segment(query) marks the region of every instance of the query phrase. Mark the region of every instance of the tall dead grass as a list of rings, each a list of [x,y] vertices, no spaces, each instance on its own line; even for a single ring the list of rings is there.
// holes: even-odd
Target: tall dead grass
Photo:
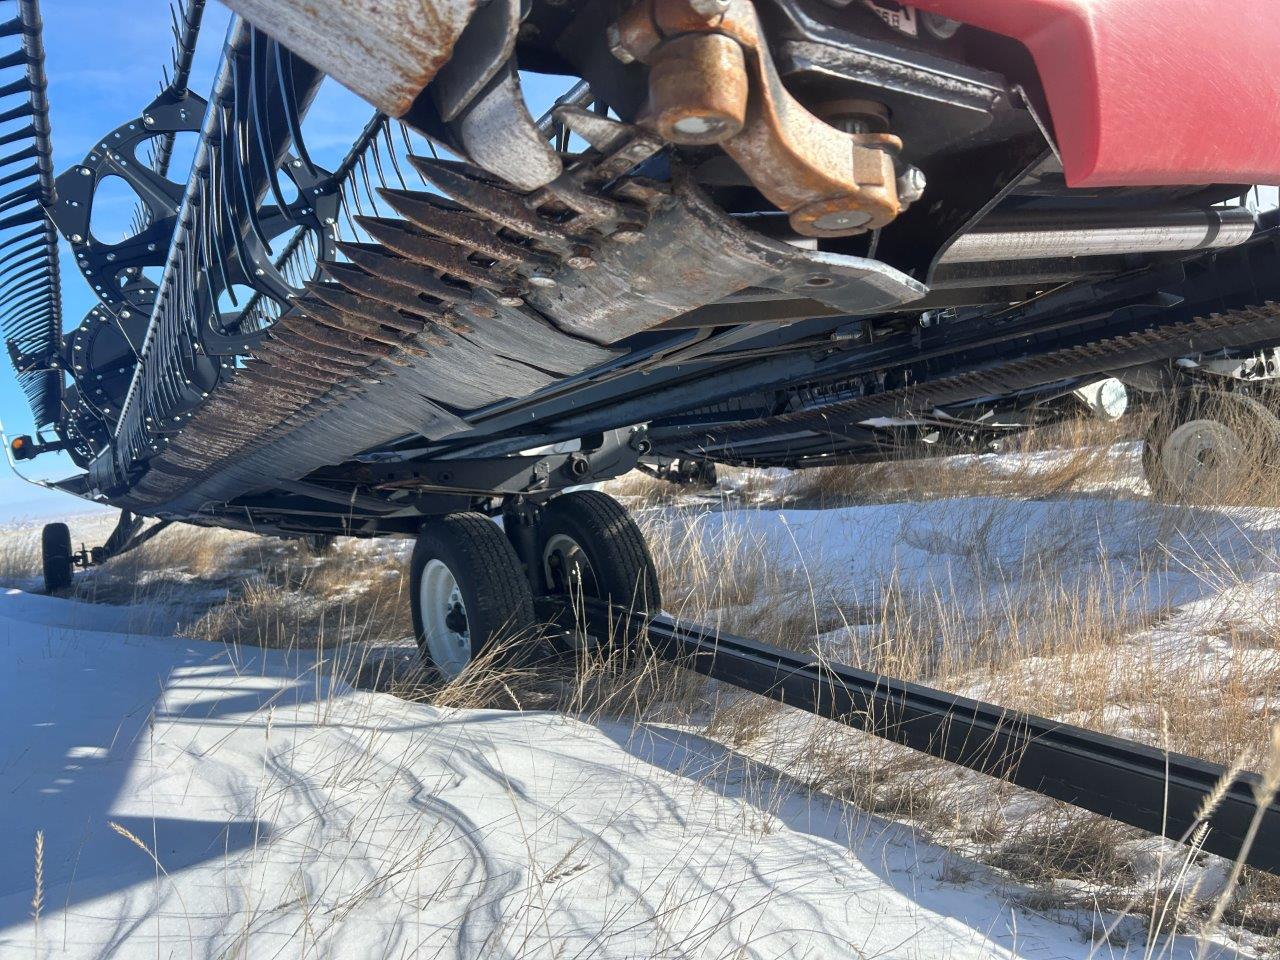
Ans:
[[[356,643],[375,646],[411,638],[407,578],[402,553],[396,546],[343,539],[330,551],[316,557],[298,541],[265,557],[229,591],[225,601],[211,607],[186,630],[197,638],[218,642],[274,648],[329,648]]]
[[[781,482],[760,479],[748,497],[681,501],[678,489],[649,478],[613,486],[635,508],[657,562],[666,609],[673,615],[899,677],[1216,761],[1266,768],[1280,708],[1280,595],[1267,574],[1280,571],[1280,545],[1258,534],[1258,498],[1233,512],[1153,503],[1144,490],[1130,428],[1081,422],[1030,435],[1003,456],[918,460],[811,471]],[[1212,861],[1116,824],[677,669],[635,649],[596,647],[547,667],[496,658],[444,686],[410,667],[372,684],[446,707],[554,708],[583,718],[673,722],[723,743],[762,766],[764,780],[839,798],[854,808],[905,822],[1013,883],[1020,899],[1038,909],[1147,911],[1154,929],[1198,930],[1221,922],[1280,943],[1280,887],[1273,877],[1245,869],[1229,891],[1207,882]],[[174,531],[156,539],[154,547],[100,568],[85,598],[122,602],[144,590],[202,587],[211,597],[187,629],[205,640],[268,646],[407,646],[409,635],[403,550],[345,541],[328,557],[310,557],[295,546],[233,535]],[[828,564],[779,564],[778,542],[732,517],[760,509],[834,506],[901,503],[899,536],[915,550],[954,557],[957,577],[923,582],[910,568],[889,568],[851,592]],[[1149,584],[1174,575],[1199,586],[1195,605],[1180,609],[1146,602]],[[1061,561],[1095,548],[1106,525],[1130,524],[1132,542],[1098,551],[1087,574]],[[30,559],[15,546],[8,555],[15,570]],[[1152,858],[1186,866],[1186,870],[1152,869]],[[942,522],[927,506],[946,498]],[[717,514],[714,536],[699,520]]]
[[[895,568],[850,596],[813,569],[778,569],[775,543],[757,535],[753,524],[720,523],[710,539],[680,509],[643,509],[641,516],[661,573],[666,607],[674,614],[794,648],[809,649],[859,666],[1222,763],[1265,768],[1280,710],[1280,596],[1265,574],[1280,570],[1280,544],[1252,532],[1276,482],[1274,472],[1252,470],[1222,500],[1237,511],[1160,504],[1148,500],[1132,428],[1087,423],[1029,436],[1005,456],[896,461],[807,472],[781,483],[775,506],[814,507],[901,503],[906,518],[929,500],[947,499],[946,536],[928,547],[954,554],[967,580],[921,583],[909,570]],[[911,822],[939,842],[975,857],[1024,886],[1026,902],[1043,907],[1094,906],[1174,915],[1184,930],[1210,923],[1213,912],[1261,936],[1275,937],[1280,895],[1273,877],[1246,869],[1222,909],[1216,889],[1173,888],[1150,868],[1152,841],[1135,830],[1038,798],[858,733],[708,683],[684,715],[707,734],[867,811]],[[1132,525],[1133,543],[1098,551],[1096,568],[1085,574],[1059,563],[1100,539],[1111,523]],[[1172,576],[1198,584],[1196,604],[1184,611],[1146,601],[1149,585]],[[1083,515],[1069,506],[1080,501],[1100,505]],[[1024,538],[1011,561],[1005,549],[1014,538]],[[1205,858],[1183,877],[1203,877]]]
[[[38,530],[34,527],[25,524],[8,526],[0,530],[0,585],[7,586],[26,584],[39,575],[41,561],[40,556],[40,544]]]
[[[998,458],[989,454],[936,456],[924,445],[903,445],[890,451],[884,460],[872,463],[842,465],[805,470],[792,477],[783,489],[797,505],[828,507],[857,504],[931,500],[980,495],[1019,497],[1045,497],[1076,489],[1085,483],[1101,487],[1123,479],[1123,466],[1115,461],[1115,445],[1140,436],[1145,417],[1107,423],[1094,418],[1074,418],[1019,434],[1001,442]]]

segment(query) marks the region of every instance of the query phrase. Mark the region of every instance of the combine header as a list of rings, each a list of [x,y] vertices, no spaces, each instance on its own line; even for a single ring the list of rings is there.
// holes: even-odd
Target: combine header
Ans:
[[[10,444],[16,461],[62,450],[79,469],[55,487],[121,509],[121,523],[105,546],[75,553],[65,524],[45,530],[46,585],[65,588],[74,570],[130,549],[173,521],[293,537],[413,537],[412,618],[426,660],[454,676],[500,632],[525,632],[575,594],[643,619],[661,606],[645,540],[620,505],[598,492],[569,489],[646,466],[706,478],[715,462],[815,466],[877,457],[905,442],[976,446],[1068,413],[1080,401],[1113,416],[1131,392],[1183,389],[1189,400],[1152,441],[1151,463],[1169,495],[1195,495],[1205,463],[1179,429],[1206,416],[1185,357],[1251,371],[1221,382],[1243,394],[1280,333],[1280,256],[1276,217],[1246,203],[1254,184],[1280,181],[1276,19],[1269,0],[1241,0],[1225,20],[1200,0],[1174,0],[1138,11],[1121,0],[498,0],[227,0],[236,11],[208,99],[189,87],[204,0],[174,10],[174,52],[160,95],[104,132],[68,170],[52,171],[39,12],[35,0],[0,0],[10,7],[0,117],[0,305],[9,352],[34,412],[35,430]],[[1199,830],[1195,808],[1221,770],[1168,757],[1171,818],[1161,822],[1160,757],[1137,747],[841,669],[657,619],[632,632],[702,671],[1152,830]],[[335,80],[368,103],[348,117],[347,147],[333,151],[311,136],[309,108]],[[1243,777],[1211,830],[1208,849],[1235,854],[1255,812]],[[94,207],[106,182],[123,181],[137,196],[136,222],[123,238],[101,231]],[[64,325],[58,274],[58,234],[98,303]],[[531,109],[524,91],[536,74],[570,79],[546,112]],[[1254,862],[1274,869],[1275,810],[1263,823]],[[189,169],[174,162],[177,137],[199,141]],[[1280,422],[1259,406],[1251,423],[1280,438]]]

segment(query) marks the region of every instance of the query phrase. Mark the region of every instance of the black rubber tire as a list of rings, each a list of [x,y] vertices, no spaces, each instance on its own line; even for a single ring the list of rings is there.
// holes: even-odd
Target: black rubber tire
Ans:
[[[544,507],[538,529],[538,556],[541,562],[551,539],[559,534],[567,536],[579,545],[591,569],[591,578],[584,583],[583,593],[589,597],[608,601],[636,612],[655,612],[661,609],[661,597],[656,568],[644,536],[629,513],[618,501],[600,491],[582,490],[566,493],[552,500]],[[566,593],[565,584],[547,584],[551,593]]]
[[[1186,412],[1187,403],[1182,402],[1172,411],[1158,413],[1153,420],[1144,436],[1141,461],[1144,477],[1148,483],[1153,499],[1166,502],[1176,499],[1176,492],[1166,480],[1160,460],[1161,449],[1175,426]]]
[[[420,531],[411,559],[410,572],[412,625],[424,662],[434,666],[425,634],[421,591],[423,572],[430,560],[441,559],[455,579],[465,607],[473,660],[497,640],[513,643],[512,651],[533,644],[535,622],[532,592],[527,578],[514,549],[499,526],[484,516],[474,513],[456,513],[430,520]]]
[[[336,536],[328,534],[310,534],[302,538],[306,551],[312,555],[318,557],[327,555],[332,552],[336,543]]]
[[[51,594],[68,588],[72,585],[74,569],[72,540],[69,528],[65,523],[52,523],[44,526],[42,532],[42,559],[44,583],[46,592]]]
[[[1225,426],[1239,437],[1251,463],[1248,469],[1262,475],[1280,465],[1280,419],[1265,405],[1252,397],[1232,392],[1202,390],[1194,393],[1176,405],[1171,411],[1156,416],[1144,438],[1142,457],[1143,471],[1154,498],[1161,501],[1211,505],[1218,501],[1211,495],[1188,489],[1169,477],[1164,461],[1166,445],[1179,429],[1200,419]]]

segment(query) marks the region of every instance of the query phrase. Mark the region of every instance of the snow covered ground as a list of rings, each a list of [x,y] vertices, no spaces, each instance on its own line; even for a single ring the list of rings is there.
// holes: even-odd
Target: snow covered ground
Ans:
[[[438,957],[1086,957],[1091,951],[1087,932],[1011,904],[998,885],[959,881],[952,857],[915,840],[909,831],[794,792],[705,739],[662,728],[493,711],[446,711],[352,688],[311,658],[128,632],[131,613],[9,590],[0,596],[0,781],[4,814],[0,837],[0,955],[7,957]],[[33,920],[37,832],[43,835],[40,920]]]
[[[777,721],[790,756],[745,737],[735,751],[692,724],[575,718],[553,713],[446,709],[355,688],[350,666],[321,655],[197,641],[183,635],[169,606],[107,606],[7,589],[0,599],[0,957],[152,957],[763,958],[1193,957],[1200,945],[1184,936],[1147,943],[1147,918],[1057,905],[975,859],[946,852],[911,827],[867,813],[837,790],[811,791],[817,721],[792,715]],[[1274,596],[1280,513],[1258,510],[1186,511],[1131,497],[1064,496],[1045,501],[974,497],[829,509],[724,509],[712,499],[650,509],[642,519],[673,542],[725,563],[765,556],[773,578],[792,590],[746,598],[739,605],[811,608],[817,635],[855,657],[879,655],[873,635],[886,582],[913,597],[942,597],[962,620],[982,617],[992,600],[1033,607],[1047,590],[1102,591],[1135,617],[1161,610],[1161,619],[1100,648],[1117,676],[1167,653],[1161,665],[1212,686],[1245,660],[1280,677],[1275,642],[1237,644],[1204,625],[1263,612]],[[1059,670],[1057,661],[1012,659],[1030,687]],[[865,611],[833,629],[831,611]],[[993,674],[974,675],[970,689],[985,693]],[[1221,868],[1201,863],[1191,873],[1211,879]],[[1275,692],[1257,692],[1264,715]],[[1001,642],[1026,639],[1010,626]],[[1133,719],[1135,737],[1152,728]],[[1236,955],[1220,944],[1208,956]]]

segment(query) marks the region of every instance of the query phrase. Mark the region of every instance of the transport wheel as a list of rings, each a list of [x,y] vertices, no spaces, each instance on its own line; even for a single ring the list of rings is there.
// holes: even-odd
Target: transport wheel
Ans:
[[[635,612],[654,612],[661,608],[657,573],[644,536],[626,509],[610,496],[593,489],[566,493],[550,501],[543,509],[538,531],[538,554],[541,558],[544,581],[552,595],[605,600]]]
[[[429,521],[420,532],[411,560],[411,606],[413,627],[423,658],[449,680],[457,676],[481,653],[496,643],[526,644],[534,626],[532,591],[514,550],[499,526],[479,514],[456,513]]]
[[[303,541],[308,552],[314,556],[325,556],[333,550],[337,539],[334,535],[320,534],[312,534],[304,537]]]
[[[46,592],[53,593],[70,587],[73,581],[73,550],[70,532],[66,523],[52,523],[44,526],[42,532],[42,551],[43,573]]]
[[[1280,462],[1280,421],[1263,403],[1238,393],[1207,392],[1194,396],[1170,413],[1156,417],[1144,440],[1143,469],[1154,496],[1159,500],[1204,505],[1238,502],[1256,498],[1273,479],[1271,474]]]
[[[677,482],[681,484],[696,486],[714,486],[717,481],[716,465],[712,462],[704,460],[682,459],[678,463],[679,478]]]

